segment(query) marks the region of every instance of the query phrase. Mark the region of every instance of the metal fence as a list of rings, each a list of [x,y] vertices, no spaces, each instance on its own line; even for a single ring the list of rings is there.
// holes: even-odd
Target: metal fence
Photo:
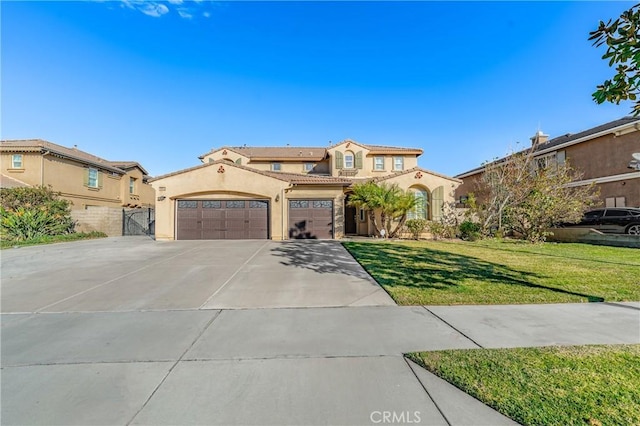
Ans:
[[[154,236],[155,232],[155,210],[152,208],[143,208],[141,209],[123,209],[122,232],[122,236],[143,235]]]

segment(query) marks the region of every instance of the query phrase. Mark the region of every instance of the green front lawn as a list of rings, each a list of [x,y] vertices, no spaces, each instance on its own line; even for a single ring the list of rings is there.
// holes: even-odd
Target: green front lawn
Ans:
[[[103,238],[108,236],[101,232],[94,231],[89,233],[76,233],[53,236],[45,236],[28,240],[22,241],[0,240],[0,248],[4,249],[6,248],[36,245],[56,243],[74,241],[88,239]]]
[[[575,244],[560,244],[548,243],[536,245],[514,241],[501,241],[489,240],[473,242],[416,241],[412,242],[347,242],[343,243],[360,264],[371,274],[400,305],[512,304],[539,303],[617,301],[640,301],[640,250],[636,249]]]
[[[452,350],[409,354],[409,358],[483,402],[523,425],[640,425],[640,345],[613,345],[609,346],[591,346],[497,349]]]

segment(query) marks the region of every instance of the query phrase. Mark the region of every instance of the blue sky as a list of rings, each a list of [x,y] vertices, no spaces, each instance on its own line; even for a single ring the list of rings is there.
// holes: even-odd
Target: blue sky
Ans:
[[[578,132],[629,114],[631,105],[596,105],[590,98],[597,85],[614,74],[587,38],[599,21],[616,17],[635,2],[219,2],[201,1],[141,2],[132,0],[96,2],[1,2],[2,94],[1,139],[41,138],[66,146],[74,146],[111,160],[138,160],[154,176],[199,164],[197,156],[219,146],[322,146],[348,138],[368,144],[416,147],[425,150],[419,162],[422,167],[452,176],[527,144],[538,127],[552,137]]]

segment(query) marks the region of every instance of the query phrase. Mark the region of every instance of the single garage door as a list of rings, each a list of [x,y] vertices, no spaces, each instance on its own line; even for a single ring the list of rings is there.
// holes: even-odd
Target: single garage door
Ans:
[[[333,200],[289,200],[289,238],[294,239],[332,239],[334,227],[333,224]]]
[[[269,231],[268,226],[268,201],[262,200],[177,200],[177,215],[176,227],[178,240],[244,239],[267,239]]]

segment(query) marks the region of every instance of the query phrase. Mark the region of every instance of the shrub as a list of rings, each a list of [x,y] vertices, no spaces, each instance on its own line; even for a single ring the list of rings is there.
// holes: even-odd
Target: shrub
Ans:
[[[19,241],[48,236],[68,234],[74,231],[75,224],[70,215],[70,202],[59,198],[59,193],[55,193],[48,187],[35,187],[31,188],[7,188],[0,190],[0,233],[4,239]]]
[[[434,239],[449,238],[457,238],[457,227],[446,223],[442,221],[431,221],[427,223],[427,227]]]
[[[461,239],[469,241],[475,241],[481,237],[481,232],[480,234],[481,229],[480,225],[476,223],[469,220],[465,220],[459,225],[460,237]]]
[[[426,229],[427,225],[427,221],[423,219],[410,219],[406,221],[405,226],[411,234],[413,239],[419,239],[421,233]]]

